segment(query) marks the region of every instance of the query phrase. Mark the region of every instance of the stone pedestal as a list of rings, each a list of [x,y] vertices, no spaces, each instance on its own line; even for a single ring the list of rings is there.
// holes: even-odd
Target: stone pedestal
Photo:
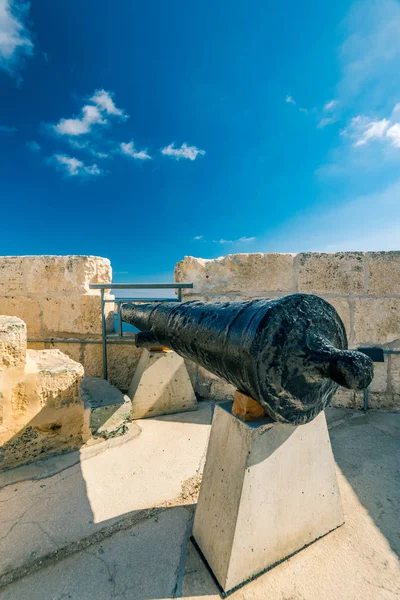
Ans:
[[[228,591],[286,558],[341,525],[344,521],[333,456],[324,413],[320,413],[310,424],[295,426],[275,423],[264,417],[254,422],[244,422],[231,414],[232,402],[216,405],[204,473],[194,523],[193,536],[223,590]]]
[[[132,399],[132,418],[136,419],[186,411],[197,409],[197,402],[189,376],[183,358],[171,350],[165,350],[149,351],[144,349],[127,394]]]

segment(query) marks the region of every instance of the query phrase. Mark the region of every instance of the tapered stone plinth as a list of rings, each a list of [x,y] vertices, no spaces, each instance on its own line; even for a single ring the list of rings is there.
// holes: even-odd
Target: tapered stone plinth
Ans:
[[[223,590],[228,591],[286,558],[341,525],[344,521],[333,456],[324,413],[320,413],[311,423],[298,426],[275,423],[265,417],[257,421],[244,422],[231,414],[232,403],[216,405],[203,478],[194,523],[193,536]]]
[[[132,418],[136,419],[197,409],[197,402],[191,382],[183,358],[171,350],[149,350],[144,349],[130,386],[128,394],[132,401]]]

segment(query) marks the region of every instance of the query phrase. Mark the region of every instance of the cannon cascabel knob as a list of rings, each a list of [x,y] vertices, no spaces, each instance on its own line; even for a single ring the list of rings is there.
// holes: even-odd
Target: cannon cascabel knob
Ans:
[[[274,300],[257,299],[252,301],[207,303],[198,301],[179,303],[128,303],[122,305],[122,319],[143,331],[137,335],[137,346],[168,346],[182,356],[196,363],[235,386],[238,390],[259,402],[274,420],[301,425],[311,420],[330,403],[338,385],[357,390],[365,389],[374,377],[372,360],[360,352],[349,350],[344,325],[333,307],[317,295],[295,294]]]

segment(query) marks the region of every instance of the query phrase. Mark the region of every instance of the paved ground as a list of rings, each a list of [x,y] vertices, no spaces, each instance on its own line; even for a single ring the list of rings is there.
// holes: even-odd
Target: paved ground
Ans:
[[[83,456],[84,460],[51,477],[9,485],[0,490],[2,539],[0,550],[3,583],[10,577],[20,577],[0,590],[0,600],[141,600],[178,598],[213,600],[219,598],[218,588],[189,539],[198,485],[198,474],[203,465],[211,415],[210,405],[203,404],[199,412],[138,422],[143,431],[139,436],[94,456]],[[332,409],[327,413],[331,426],[330,431],[346,518],[345,525],[231,595],[231,600],[392,600],[400,598],[400,569],[396,553],[400,553],[400,414],[379,412],[363,413]],[[46,461],[41,473],[46,474],[57,469],[57,464]],[[36,466],[35,477],[41,476]]]

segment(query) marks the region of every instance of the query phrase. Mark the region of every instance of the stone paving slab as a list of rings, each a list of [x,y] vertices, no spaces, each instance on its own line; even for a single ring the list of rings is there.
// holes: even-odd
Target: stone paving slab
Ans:
[[[142,430],[140,435],[124,444],[120,444],[47,478],[22,481],[0,489],[0,581],[8,573],[37,562],[43,557],[55,553],[103,530],[112,529],[117,521],[130,518],[140,511],[162,505],[180,496],[185,482],[201,472],[205,457],[211,418],[211,405],[203,404],[199,411],[137,422]]]
[[[400,596],[400,568],[396,552],[400,552],[400,528],[398,517],[400,506],[399,464],[400,442],[400,414],[371,412],[366,416],[359,412],[345,410],[328,417],[333,426],[330,431],[345,514],[345,525],[233,593],[232,600],[397,600]],[[1,589],[0,600],[144,600],[182,598],[189,600],[219,600],[219,591],[208,570],[189,539],[194,508],[193,499],[185,506],[174,506],[180,499],[172,500],[154,512],[137,510],[138,521],[87,547],[61,560],[56,557],[45,568],[41,568]],[[189,419],[198,418],[198,423],[178,423],[169,418],[141,422],[141,426],[154,423],[147,434],[147,445],[163,432],[159,442],[168,454],[167,460],[154,455],[146,468],[148,491],[129,488],[130,493],[138,494],[135,503],[158,494],[158,480],[164,493],[182,484],[181,470],[185,468],[187,458],[179,455],[195,453],[198,462],[204,455],[189,444],[189,437],[194,436],[204,452],[208,440],[201,428],[208,429],[209,412],[202,414],[189,412]],[[20,545],[37,535],[41,544],[46,538],[25,521],[18,540]],[[111,465],[116,469],[116,462],[105,458],[113,449],[103,454],[103,471],[98,472],[100,490]],[[41,526],[53,536],[57,534],[57,522],[46,524],[43,513]],[[118,496],[123,488],[119,485],[114,497],[106,491],[107,503],[118,505]],[[68,496],[72,509],[67,516],[73,529],[76,506]],[[1,490],[4,500],[13,496],[14,485]],[[95,513],[104,516],[108,509],[94,502]],[[12,549],[12,542],[1,549],[2,560]],[[42,485],[50,480],[24,482],[27,486]],[[54,487],[46,492],[48,499],[54,492],[59,501],[61,497]],[[131,450],[138,446],[143,434],[132,441]],[[170,468],[169,481],[164,487],[165,468]],[[183,436],[185,452],[174,437]],[[146,479],[135,478],[136,485],[145,486]],[[163,468],[151,473],[159,459]],[[63,523],[62,511],[68,508],[65,502],[58,517]],[[168,442],[163,443],[165,432],[169,432]],[[192,474],[197,471],[192,456]],[[41,488],[41,503],[46,493]],[[173,415],[184,420],[186,415]],[[74,474],[70,472],[70,481],[74,481]],[[128,480],[132,473],[124,472]],[[167,449],[168,445],[174,448],[170,453]],[[130,447],[126,443],[118,449]],[[58,477],[66,476],[64,470]],[[82,521],[78,513],[78,524]]]

